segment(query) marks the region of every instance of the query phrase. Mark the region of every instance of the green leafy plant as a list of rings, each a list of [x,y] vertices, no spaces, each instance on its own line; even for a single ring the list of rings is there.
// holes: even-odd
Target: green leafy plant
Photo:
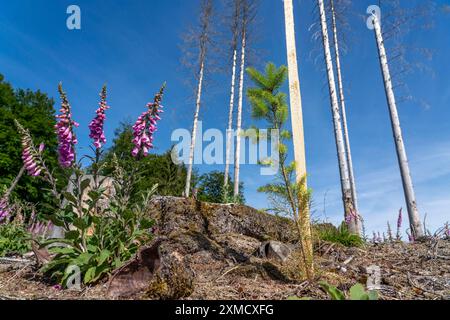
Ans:
[[[20,255],[30,251],[31,250],[30,241],[30,235],[26,229],[20,224],[14,223],[10,223],[8,224],[0,225],[0,257],[12,255]]]
[[[134,255],[139,247],[149,242],[152,237],[151,228],[154,222],[144,216],[151,197],[157,189],[157,185],[142,195],[140,202],[132,206],[129,205],[129,191],[133,188],[129,184],[123,170],[119,166],[115,172],[114,186],[115,195],[109,198],[109,205],[103,209],[97,209],[98,214],[94,215],[90,214],[97,205],[105,190],[101,188],[96,191],[89,191],[86,200],[82,201],[81,209],[84,214],[80,218],[74,209],[78,206],[78,192],[76,188],[73,193],[65,195],[69,203],[58,215],[50,217],[54,223],[61,226],[68,223],[72,226],[65,234],[65,239],[51,239],[42,243],[42,247],[53,245],[48,251],[55,255],[51,262],[44,266],[42,271],[48,273],[64,286],[72,272],[70,266],[77,266],[83,276],[83,284],[89,284],[94,283],[121,266]],[[89,183],[80,183],[83,187]]]
[[[54,198],[60,200],[55,211],[43,217],[64,231],[64,237],[49,240],[35,239],[42,249],[46,249],[53,255],[50,261],[43,266],[42,270],[65,286],[75,267],[81,272],[84,284],[90,284],[98,281],[115,269],[120,267],[136,253],[138,248],[151,240],[153,221],[145,217],[151,197],[157,189],[157,185],[141,193],[140,201],[130,201],[141,171],[139,165],[135,166],[130,174],[121,167],[115,153],[112,158],[112,177],[105,177],[100,175],[105,165],[103,158],[103,147],[106,142],[103,128],[106,117],[106,111],[110,108],[106,101],[106,87],[104,86],[100,94],[101,100],[95,116],[89,126],[94,155],[85,155],[78,161],[75,147],[78,142],[74,130],[79,125],[73,119],[70,104],[60,83],[58,89],[61,96],[61,108],[58,117],[57,128],[59,164],[66,172],[69,185],[60,192],[52,172],[46,167],[42,154],[43,147],[36,148],[29,131],[16,122],[18,129],[22,137],[24,163],[30,175],[41,178],[51,185]],[[138,164],[140,159],[146,158],[153,147],[153,136],[162,111],[161,102],[165,86],[163,86],[132,128],[133,139],[132,140],[133,148],[129,151]],[[83,159],[90,159],[89,176],[83,166]]]
[[[323,241],[340,244],[346,247],[358,247],[364,245],[364,240],[360,236],[350,233],[346,224],[342,223],[338,228],[321,228],[317,231],[319,239]]]
[[[349,300],[378,300],[378,293],[374,290],[370,291],[366,291],[362,284],[358,283],[350,288],[349,293]],[[347,300],[345,293],[333,286],[323,281],[318,283],[326,293],[329,295],[332,300]]]

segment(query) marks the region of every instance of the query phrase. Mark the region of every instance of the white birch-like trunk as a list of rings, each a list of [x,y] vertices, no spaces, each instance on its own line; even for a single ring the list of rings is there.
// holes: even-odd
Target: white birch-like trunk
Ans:
[[[389,66],[380,23],[376,15],[372,15],[380,62],[390,114],[391,122],[400,170],[408,213],[411,231],[414,238],[417,239],[424,235],[417,206],[412,180],[402,134],[396,103]]]
[[[244,29],[242,36],[241,60],[240,67],[239,93],[238,104],[237,117],[236,130],[237,134],[236,141],[235,157],[234,172],[234,191],[233,193],[236,200],[239,195],[239,186],[240,182],[239,178],[240,172],[240,157],[241,141],[242,131],[241,127],[242,123],[243,96],[244,78],[245,65],[246,43],[246,33]]]
[[[231,159],[231,146],[233,142],[233,134],[232,130],[233,116],[234,106],[236,74],[237,54],[237,49],[234,49],[233,56],[232,77],[231,86],[230,99],[229,112],[226,142],[226,158],[224,178],[224,190],[227,190],[229,175],[229,170]]]
[[[295,31],[293,7],[292,0],[285,0],[284,3],[286,36],[287,54],[289,78],[290,109],[291,113],[292,130],[293,138],[294,158],[296,166],[296,178],[298,183],[306,174],[306,165],[305,146],[301,94],[297,59],[295,35]]]
[[[323,44],[325,61],[326,65],[331,103],[336,144],[342,192],[345,213],[345,217],[349,221],[348,225],[350,233],[360,234],[357,221],[357,217],[354,217],[354,209],[350,183],[349,177],[342,129],[340,111],[336,89],[335,77],[334,72],[330,47],[324,1],[322,0],[318,0],[322,33]]]
[[[346,113],[346,103],[343,86],[342,73],[340,58],[340,53],[338,37],[337,32],[336,13],[335,11],[334,0],[330,0],[331,9],[332,13],[332,24],[335,53],[336,66],[338,86],[340,103],[342,119],[342,124],[347,158],[347,162],[350,184],[351,189],[354,208],[356,213],[358,217],[357,223],[360,224],[361,222],[361,218],[358,207],[357,195],[355,179],[353,167],[352,155],[351,151],[350,140],[348,130],[347,120]]]
[[[199,74],[196,102],[196,108],[194,116],[193,128],[192,133],[190,150],[188,167],[186,181],[184,196],[189,198],[190,194],[190,189],[192,174],[194,159],[194,154],[196,142],[197,130],[199,114],[201,102],[202,88],[203,84],[204,72],[204,56],[202,56]]]

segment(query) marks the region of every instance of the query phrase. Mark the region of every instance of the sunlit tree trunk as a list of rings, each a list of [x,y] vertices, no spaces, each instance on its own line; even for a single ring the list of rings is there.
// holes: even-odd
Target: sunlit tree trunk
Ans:
[[[386,95],[390,113],[391,123],[393,131],[397,154],[403,186],[408,212],[411,231],[414,238],[417,239],[424,235],[417,206],[412,180],[402,134],[396,103],[389,66],[380,23],[376,15],[372,15],[372,17],[378,50],[381,68],[383,76]]]
[[[360,234],[357,221],[358,219],[354,215],[354,207],[347,164],[343,134],[342,129],[340,111],[336,89],[335,77],[334,72],[330,47],[324,1],[322,0],[318,0],[320,16],[324,54],[327,72],[333,120],[339,168],[345,216],[350,232],[356,234]]]
[[[290,104],[292,127],[294,152],[294,157],[296,165],[296,177],[298,183],[306,174],[306,165],[305,148],[303,123],[302,106],[300,86],[298,69],[296,47],[294,17],[292,0],[284,1],[286,37],[287,54],[289,77],[289,82]]]
[[[198,77],[198,83],[196,95],[196,106],[194,116],[192,133],[188,166],[186,180],[184,195],[188,198],[190,195],[191,183],[194,160],[195,149],[196,143],[198,122],[201,103],[202,91],[204,79],[207,48],[210,41],[211,17],[212,16],[213,4],[212,0],[203,0],[201,3],[201,15],[200,19],[201,25],[199,33],[195,38],[198,39],[199,49],[199,58],[198,63],[199,67],[197,75]]]
[[[239,92],[236,129],[237,134],[236,143],[235,155],[234,174],[234,189],[233,193],[236,200],[239,196],[240,172],[240,152],[241,148],[242,122],[243,95],[245,65],[246,43],[246,31],[244,27],[242,34],[242,41],[241,56],[240,69]]]
[[[194,119],[192,132],[192,136],[190,148],[189,160],[186,180],[185,191],[185,197],[189,197],[190,193],[191,181],[193,167],[194,159],[194,154],[196,142],[197,131],[199,114],[201,102],[202,88],[203,84],[204,70],[204,60],[201,63],[199,74],[199,79],[197,91],[196,105],[196,109],[194,115]]]
[[[342,74],[340,58],[340,53],[338,37],[337,31],[336,14],[334,3],[334,0],[330,0],[330,4],[332,15],[332,24],[336,66],[339,95],[342,119],[342,124],[344,137],[347,159],[348,170],[353,202],[354,208],[356,213],[358,217],[357,223],[360,224],[361,220],[360,214],[358,208],[357,194],[354,174],[352,157],[349,134],[348,129],[346,111],[346,104],[343,86]]]
[[[231,153],[231,146],[233,142],[233,134],[232,130],[233,116],[234,107],[235,89],[236,72],[237,56],[237,50],[235,47],[233,54],[232,78],[231,85],[229,112],[227,132],[226,153],[226,159],[224,179],[224,190],[227,190],[229,176],[229,172]]]
[[[296,47],[294,18],[293,5],[292,0],[284,0],[286,39],[289,80],[290,106],[293,141],[294,157],[296,173],[296,183],[302,183],[302,178],[306,187],[306,163],[302,106]],[[311,229],[309,207],[298,213],[297,222],[301,239],[306,270],[309,278],[312,278],[314,273],[313,258],[313,251]]]

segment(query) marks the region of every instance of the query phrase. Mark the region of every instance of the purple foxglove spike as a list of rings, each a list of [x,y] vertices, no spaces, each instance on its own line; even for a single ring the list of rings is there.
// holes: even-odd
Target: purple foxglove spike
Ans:
[[[153,135],[157,130],[156,123],[161,119],[159,115],[161,111],[162,106],[160,104],[164,91],[164,85],[160,91],[155,97],[153,102],[147,104],[148,110],[140,115],[135,123],[132,128],[133,130],[133,141],[134,147],[132,151],[132,156],[136,157],[141,153],[144,157],[149,154],[149,150],[153,149]]]
[[[70,167],[72,165],[75,158],[75,151],[74,147],[78,142],[75,135],[73,131],[73,127],[77,127],[79,125],[71,119],[71,108],[66,95],[62,88],[61,83],[58,88],[61,98],[61,104],[60,115],[57,115],[58,122],[56,126],[56,131],[58,138],[58,145],[59,161],[60,165],[64,168]]]

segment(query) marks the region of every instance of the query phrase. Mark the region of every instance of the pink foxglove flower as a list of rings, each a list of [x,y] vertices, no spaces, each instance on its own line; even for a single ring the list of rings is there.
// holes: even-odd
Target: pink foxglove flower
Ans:
[[[10,214],[10,210],[8,201],[4,196],[1,200],[0,198],[0,223],[7,219]]]
[[[23,127],[16,119],[15,124],[18,130],[21,137],[22,149],[22,158],[25,168],[30,176],[39,176],[44,169],[42,162],[41,155],[45,147],[46,146],[42,143],[37,150],[33,142],[30,134],[28,130]]]
[[[106,99],[107,92],[106,91],[106,86],[104,86],[100,94],[101,100],[99,104],[99,108],[96,111],[96,116],[89,125],[90,133],[89,138],[93,139],[93,143],[96,149],[100,149],[106,143],[106,139],[104,133],[103,126],[104,128],[104,122],[106,118],[105,111],[110,108],[107,104]]]
[[[413,235],[409,233],[408,229],[406,232],[408,236],[408,239],[410,243],[414,243],[415,241],[415,239]]]
[[[397,222],[397,235],[396,233],[397,240],[401,240],[401,236],[400,232],[401,234],[402,222],[402,208],[400,208]]]
[[[351,226],[350,225],[353,221],[357,221],[358,219],[359,218],[357,214],[354,210],[350,210],[350,212],[345,218],[345,224],[346,222],[347,226]]]
[[[61,114],[57,115],[58,121],[55,127],[58,139],[58,145],[59,161],[60,165],[64,168],[68,168],[74,163],[75,159],[75,146],[78,142],[76,137],[73,131],[73,127],[78,127],[78,123],[72,120],[71,108],[69,103],[65,92],[63,90],[60,82],[58,89],[61,99],[61,104],[60,113]]]
[[[153,147],[153,135],[157,130],[157,121],[161,120],[160,115],[163,111],[163,106],[159,103],[161,103],[164,92],[165,85],[163,85],[160,90],[160,92],[154,97],[154,102],[147,105],[148,110],[140,115],[133,127],[133,135],[134,137],[133,141],[134,147],[132,151],[132,156],[137,157],[141,154],[145,157]]]

